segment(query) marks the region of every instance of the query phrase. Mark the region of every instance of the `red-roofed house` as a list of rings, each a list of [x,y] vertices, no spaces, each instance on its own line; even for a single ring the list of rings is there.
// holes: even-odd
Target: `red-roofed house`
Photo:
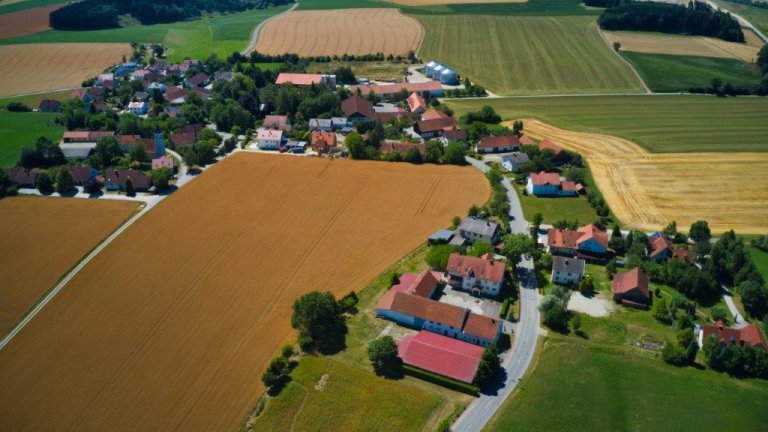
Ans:
[[[672,248],[672,258],[680,261],[687,264],[691,264],[695,263],[695,254],[693,250],[681,248]]]
[[[458,141],[459,142],[465,142],[467,139],[467,135],[465,131],[457,128],[447,129],[443,131],[443,135],[440,139],[443,144],[447,146],[450,142]]]
[[[514,135],[509,136],[489,136],[482,139],[479,143],[475,145],[475,151],[478,153],[486,153],[509,152],[519,150],[520,146],[519,136]]]
[[[337,139],[336,134],[332,132],[318,131],[313,131],[311,137],[310,147],[319,153],[325,153],[337,146]]]
[[[752,323],[742,328],[738,329],[726,327],[722,321],[717,321],[715,323],[703,326],[699,334],[698,343],[702,347],[705,340],[711,336],[715,336],[721,344],[734,345],[746,345],[766,351],[768,347],[765,336],[756,324]]]
[[[412,148],[417,148],[419,152],[423,155],[425,154],[425,145],[420,143],[421,144],[417,144],[398,142],[394,142],[388,141],[381,144],[380,152],[383,154],[388,154],[394,152],[405,154],[409,150]]]
[[[425,102],[424,98],[417,93],[413,92],[407,99],[407,103],[410,111],[419,114],[421,114],[425,112],[427,108],[426,102]]]
[[[466,383],[472,383],[476,374],[484,349],[478,346],[433,333],[421,331],[415,335],[406,335],[398,345],[398,355],[404,363],[412,366]]]
[[[196,141],[196,134],[193,132],[175,132],[171,134],[170,140],[172,144],[177,147],[181,147],[192,146]]]
[[[164,168],[169,168],[172,172],[174,168],[174,161],[172,157],[168,156],[162,156],[152,160],[152,170]]]
[[[495,261],[489,253],[479,258],[462,255],[457,253],[452,253],[449,258],[447,269],[451,286],[458,288],[477,294],[492,296],[498,295],[504,279],[504,275],[506,267],[504,263]]]
[[[278,129],[286,132],[290,132],[292,128],[288,116],[284,115],[267,115],[264,120],[263,125],[264,127],[274,129]]]
[[[278,150],[281,145],[283,137],[283,131],[278,129],[258,128],[257,131],[257,135],[256,139],[258,144],[259,149],[266,150]]]
[[[638,268],[634,268],[626,272],[615,274],[612,283],[612,289],[614,301],[625,305],[643,309],[647,308],[650,301],[650,295],[647,276]]]
[[[553,143],[550,139],[545,139],[538,144],[538,148],[543,151],[544,150],[551,150],[555,155],[551,158],[551,162],[555,165],[559,165],[564,163],[568,161],[569,157],[567,153],[559,146]]]
[[[520,137],[520,144],[523,145],[535,145],[535,141],[526,135],[524,135]]]
[[[448,116],[443,118],[419,121],[414,124],[414,131],[419,134],[422,138],[427,139],[442,136],[446,130],[451,130],[456,129],[456,120],[452,117]]]
[[[442,119],[446,119],[450,117],[448,114],[442,111],[433,109],[425,112],[422,114],[421,119],[422,121]]]
[[[320,84],[325,85],[332,89],[336,87],[336,79],[335,75],[314,74],[294,73],[280,73],[276,80],[276,84],[279,85],[290,83],[297,86],[309,86],[315,84]]]
[[[419,273],[404,273],[399,278],[399,283],[393,286],[390,290],[403,293],[416,295],[421,297],[430,298],[433,296],[438,285],[438,281],[444,276],[439,272],[431,271],[426,271]]]
[[[463,330],[465,336],[464,340],[468,342],[484,346],[495,343],[501,335],[502,331],[502,320],[475,313],[469,311]]]
[[[354,93],[359,89],[361,94],[367,95],[372,91],[376,96],[383,97],[393,95],[400,92],[402,90],[406,90],[409,94],[415,92],[423,96],[429,94],[435,96],[441,96],[443,92],[441,83],[437,81],[431,80],[426,82],[412,83],[380,84],[358,85],[353,85],[348,87],[350,91]]]
[[[662,236],[649,239],[650,251],[649,257],[658,263],[666,261],[672,256],[672,251],[671,244]]]
[[[341,102],[341,107],[342,111],[347,118],[349,122],[368,120],[373,120],[377,118],[377,116],[372,103],[359,95],[353,95]]]
[[[607,254],[609,246],[609,241],[607,232],[603,230],[595,224],[591,224],[582,227],[575,231],[565,229],[551,228],[548,230],[547,245],[549,252],[556,255],[573,256],[578,256],[585,255],[586,258]]]
[[[575,196],[584,189],[582,184],[566,180],[561,180],[559,173],[541,172],[538,173],[531,173],[526,184],[526,189],[529,194],[536,196],[548,196],[552,197],[563,196]]]

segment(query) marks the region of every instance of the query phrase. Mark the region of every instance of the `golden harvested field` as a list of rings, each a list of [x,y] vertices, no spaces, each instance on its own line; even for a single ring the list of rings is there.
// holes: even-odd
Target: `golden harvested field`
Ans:
[[[329,290],[338,295],[359,289],[420,244],[435,230],[450,224],[451,217],[464,214],[470,205],[484,203],[490,195],[487,180],[472,168],[346,161],[240,153],[218,164],[159,204],[99,254],[0,354],[0,430],[18,431],[57,430],[90,430],[219,431],[236,430],[262,392],[261,373],[282,344],[296,337],[290,327],[291,305],[297,297],[311,290]]]
[[[762,174],[768,171],[768,153],[650,153],[630,141],[613,136],[564,130],[536,120],[529,119],[524,121],[526,133],[535,138],[549,138],[567,149],[578,152],[587,159],[597,184],[615,215],[627,226],[648,231],[659,229],[675,219],[680,226],[688,226],[698,219],[706,219],[715,233],[719,233],[731,229],[741,233],[768,234],[768,177]]]
[[[417,21],[400,13],[398,9],[344,9],[340,10],[306,11],[294,11],[283,14],[268,22],[261,31],[255,48],[258,52],[275,55],[289,53],[293,53],[305,56],[353,54],[357,55],[381,52],[385,54],[404,55],[410,50],[416,50],[423,36],[423,29]]]
[[[479,4],[502,3],[524,3],[528,0],[389,0],[390,2],[407,6],[426,6],[439,5],[462,4]]]
[[[41,297],[70,269],[93,248],[113,231],[137,209],[136,203],[124,201],[65,199],[30,197],[0,199],[0,253],[0,331],[0,336],[10,330]]]
[[[49,29],[49,16],[50,12],[63,6],[63,4],[57,4],[49,6],[29,9],[0,15],[0,39],[37,33]]]
[[[0,46],[0,96],[6,96],[79,87],[84,79],[99,74],[107,67],[119,62],[123,56],[130,57],[131,49],[130,44],[74,43],[58,43],[56,44],[29,44]]]
[[[678,55],[684,55],[725,58],[735,58],[747,62],[754,62],[762,45],[758,37],[750,31],[744,31],[747,40],[745,44],[724,41],[716,38],[693,36],[685,36],[624,32],[602,32],[610,46],[615,42],[620,42],[622,51]]]

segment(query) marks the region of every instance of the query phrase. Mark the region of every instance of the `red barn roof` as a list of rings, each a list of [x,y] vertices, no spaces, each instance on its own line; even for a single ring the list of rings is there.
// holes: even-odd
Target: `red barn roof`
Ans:
[[[540,150],[544,150],[547,149],[551,150],[557,155],[563,151],[562,148],[555,144],[550,140],[548,139],[544,139],[546,140],[541,141],[538,146]]]
[[[671,247],[668,241],[664,237],[660,236],[654,238],[650,240],[650,244],[651,248],[650,257],[653,258],[661,253],[666,250],[670,250],[671,252]]]
[[[726,327],[722,321],[717,321],[715,323],[703,326],[703,339],[707,338],[711,335],[715,335],[720,342],[728,344],[742,345],[746,344],[752,347],[760,347],[763,349],[768,349],[768,342],[756,324],[752,323],[740,329]]]
[[[407,99],[407,103],[411,112],[424,111],[428,108],[425,101],[418,93],[414,92]]]
[[[616,294],[623,294],[637,288],[642,292],[644,296],[648,298],[650,297],[649,292],[647,276],[638,268],[634,268],[624,273],[619,273],[614,276],[612,284],[612,292]]]
[[[470,335],[479,337],[487,340],[494,341],[499,333],[502,323],[500,320],[486,316],[477,314],[470,312],[468,315],[463,332]]]
[[[393,152],[405,153],[412,148],[416,147],[423,156],[425,153],[425,144],[417,144],[398,142],[385,142],[381,144],[380,152],[383,154],[387,154]]]
[[[402,313],[406,315],[451,326],[458,329],[462,329],[463,323],[469,310],[455,306],[410,294],[406,294],[401,292],[396,292],[391,296],[384,296],[377,306],[377,309],[387,309]]]
[[[337,142],[336,134],[332,132],[317,131],[313,131],[311,136],[311,140],[310,147],[319,152],[322,151],[326,151],[331,148],[336,146]]]
[[[450,116],[444,112],[439,110],[430,110],[423,113],[421,118],[423,121],[440,119],[449,118]]]
[[[550,185],[557,186],[561,185],[560,175],[558,173],[542,172],[536,173],[531,173],[530,176],[532,184],[536,186]]]
[[[484,350],[478,346],[426,331],[420,331],[417,335],[407,335],[398,345],[398,354],[405,363],[413,366],[467,383],[471,383],[473,381]]]
[[[342,101],[341,108],[346,117],[350,117],[356,115],[360,115],[370,119],[375,119],[377,116],[372,103],[359,95],[354,95]]]
[[[520,144],[523,145],[534,145],[535,143],[531,138],[526,135],[524,135],[520,137]]]
[[[276,80],[276,84],[278,85],[287,83],[291,83],[297,86],[308,86],[314,84],[319,84],[322,82],[323,76],[322,74],[315,74],[293,73],[280,73]]]
[[[515,135],[509,136],[489,136],[482,139],[476,146],[480,149],[494,149],[504,147],[520,147],[520,141],[519,137]]]

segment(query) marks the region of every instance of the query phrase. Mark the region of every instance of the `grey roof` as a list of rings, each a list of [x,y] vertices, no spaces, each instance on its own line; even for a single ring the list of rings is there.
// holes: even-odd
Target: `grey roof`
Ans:
[[[348,119],[345,117],[333,117],[332,116],[331,121],[334,126],[346,126],[348,123]]]
[[[502,157],[502,161],[509,161],[518,164],[519,164],[531,161],[526,153],[513,152],[512,154],[508,155]]]
[[[463,246],[467,243],[466,239],[459,234],[458,233],[453,236],[453,238],[447,243],[450,245]]]
[[[450,241],[454,235],[454,232],[449,230],[439,230],[431,235],[428,240],[435,241]]]
[[[310,127],[331,127],[332,124],[331,119],[310,119],[309,124]]]
[[[555,256],[553,258],[553,271],[558,271],[562,272],[571,273],[584,274],[585,266],[585,261],[582,259],[569,257]]]
[[[63,143],[59,145],[65,158],[70,159],[87,158],[90,152],[90,151],[96,147],[96,141],[91,143]]]
[[[493,237],[498,229],[498,223],[485,219],[474,217],[468,217],[463,219],[458,229],[468,232],[471,232],[481,236]]]
[[[286,143],[286,147],[291,148],[299,147],[301,148],[305,148],[307,144],[307,142],[305,141],[301,141],[289,139]]]

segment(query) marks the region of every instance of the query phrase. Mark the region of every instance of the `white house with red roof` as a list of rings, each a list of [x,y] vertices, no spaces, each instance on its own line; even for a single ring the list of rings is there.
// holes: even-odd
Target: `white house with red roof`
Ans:
[[[566,229],[552,228],[548,229],[547,234],[547,247],[549,252],[554,255],[571,256],[575,256],[584,255],[588,257],[592,257],[605,255],[609,249],[609,242],[608,233],[600,227],[594,224],[590,224],[582,227],[575,231]]]
[[[410,111],[419,114],[421,114],[425,112],[427,108],[427,104],[422,96],[415,92],[413,92],[407,99],[406,101],[408,105]]]
[[[584,189],[582,184],[571,181],[562,179],[559,173],[547,172],[542,172],[536,173],[531,173],[526,184],[526,190],[530,195],[539,196],[557,197],[562,196],[575,196]]]
[[[283,131],[278,129],[260,128],[257,131],[257,137],[256,137],[259,149],[264,150],[275,150],[279,149],[282,142],[283,136]]]
[[[490,254],[486,254],[481,257],[472,257],[454,253],[449,256],[447,271],[449,278],[449,284],[454,287],[460,289],[479,295],[494,296],[498,295],[501,289],[503,283],[506,267],[504,263],[494,260]]]
[[[744,327],[736,329],[725,326],[721,320],[717,322],[703,326],[698,336],[698,342],[701,348],[705,340],[711,336],[716,337],[720,343],[728,345],[745,345],[764,350],[768,350],[768,343],[764,335],[756,324],[752,323]]]
[[[489,136],[484,138],[474,146],[477,153],[489,153],[508,152],[512,152],[520,149],[520,138],[516,135],[512,135],[508,136]]]

